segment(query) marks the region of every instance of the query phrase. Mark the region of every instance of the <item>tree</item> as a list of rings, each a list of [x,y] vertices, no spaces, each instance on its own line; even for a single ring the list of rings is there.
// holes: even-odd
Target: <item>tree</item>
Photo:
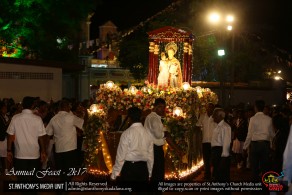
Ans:
[[[123,38],[119,45],[120,51],[119,56],[120,66],[129,69],[132,74],[134,78],[140,82],[141,80],[146,78],[146,76],[148,68],[148,41],[146,32],[142,29],[140,30],[135,32],[130,35]]]
[[[0,48],[0,55],[9,57],[18,57],[23,58],[27,57],[40,59],[61,60],[76,60],[78,56],[78,52],[80,39],[81,24],[96,7],[96,5],[99,0],[94,1],[88,0],[78,1],[80,0],[61,0],[63,1],[53,0],[49,1],[43,0],[28,0],[24,1],[20,0],[1,0],[0,13],[0,44],[2,51]],[[75,45],[73,50],[68,49],[68,45]],[[15,53],[19,54],[15,56]]]

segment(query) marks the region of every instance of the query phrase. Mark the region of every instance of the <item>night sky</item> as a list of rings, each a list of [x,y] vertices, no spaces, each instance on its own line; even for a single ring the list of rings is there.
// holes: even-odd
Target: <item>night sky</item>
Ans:
[[[292,16],[291,12],[292,8],[292,1],[290,0],[277,1],[271,0],[255,0],[257,1],[249,0],[245,1],[246,12],[244,16],[245,23],[252,28],[246,30],[255,31],[260,31],[259,35],[264,36],[267,40],[281,48],[288,50],[291,54],[292,52]]]
[[[292,0],[286,0],[281,1],[269,0],[218,0],[218,2],[231,2],[237,10],[241,22],[244,26],[244,28],[240,30],[252,33],[254,32],[269,42],[270,42],[281,48],[285,49],[292,52]],[[126,0],[104,0],[104,4],[102,6],[98,6],[96,13],[92,18],[91,31],[91,39],[98,38],[98,27],[106,22],[110,19],[118,28],[118,30],[125,30],[135,26],[144,21],[148,18],[162,10],[175,0],[138,0],[134,1]]]
[[[98,8],[95,14],[92,19],[91,29],[92,29],[91,36],[96,37],[98,33],[93,30],[94,26],[98,31],[98,26],[99,26],[110,20],[118,27],[118,30],[122,30],[129,29],[132,27],[137,25],[158,12],[162,10],[174,1],[172,0],[135,0],[137,1],[129,0],[104,0],[104,4],[102,6],[98,6]]]

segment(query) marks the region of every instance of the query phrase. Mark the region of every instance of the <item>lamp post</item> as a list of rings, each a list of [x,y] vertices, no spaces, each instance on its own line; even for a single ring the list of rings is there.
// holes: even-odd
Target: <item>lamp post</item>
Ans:
[[[234,16],[229,14],[228,15],[219,13],[220,12],[213,12],[207,16],[210,23],[216,26],[217,26],[217,31],[219,31],[220,39],[220,47],[225,46],[225,40],[223,37],[223,33],[227,31],[228,32],[232,33],[231,53],[235,52],[234,51],[234,37],[233,28],[232,24],[234,23]],[[222,106],[225,106],[225,100],[224,87],[222,69],[222,58],[225,54],[225,50],[220,49],[219,51],[218,49],[218,55],[220,58],[220,74],[220,85]],[[231,72],[230,87],[230,91],[228,104],[232,103],[231,102],[231,97],[233,96],[234,80],[234,67],[232,62],[231,67]]]
[[[219,49],[217,52],[218,55],[220,59],[219,60],[219,73],[220,89],[220,97],[222,105],[223,106],[225,106],[225,97],[224,86],[223,77],[222,64],[222,60],[224,59],[222,59],[225,54],[225,50],[223,49]]]
[[[234,51],[234,42],[235,40],[234,35],[234,31],[232,25],[229,23],[233,23],[234,19],[235,18],[231,15],[228,15],[226,19],[229,24],[228,23],[227,30],[231,32],[231,52],[233,55]],[[232,100],[234,92],[234,65],[231,61],[231,77],[230,88],[229,100],[228,102],[230,106],[232,104]]]

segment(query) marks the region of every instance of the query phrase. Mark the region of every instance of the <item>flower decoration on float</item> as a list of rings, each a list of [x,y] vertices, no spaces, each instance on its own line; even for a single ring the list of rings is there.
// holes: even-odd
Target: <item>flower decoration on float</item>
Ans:
[[[94,168],[99,161],[99,157],[98,153],[103,150],[102,149],[101,131],[106,131],[107,129],[106,115],[107,109],[101,104],[92,104],[88,110],[89,115],[88,116],[87,122],[84,127],[83,138],[83,147],[85,152],[84,156],[84,160],[86,167],[90,170],[94,169]]]
[[[110,170],[112,162],[110,160],[110,156],[115,156],[106,150],[105,143],[102,138],[104,134],[105,141],[108,137],[107,122],[108,109],[112,108],[119,111],[126,111],[129,107],[136,106],[145,111],[151,110],[154,105],[155,99],[159,97],[165,99],[167,107],[166,108],[166,117],[165,124],[169,130],[175,144],[183,151],[188,151],[188,144],[187,139],[189,131],[193,128],[200,113],[205,112],[205,106],[209,101],[217,105],[218,99],[216,94],[209,89],[200,87],[192,88],[191,86],[184,88],[158,87],[154,84],[145,82],[145,86],[138,90],[137,88],[128,88],[123,91],[119,86],[110,81],[109,80],[106,84],[101,84],[96,94],[96,105],[92,106],[89,111],[96,114],[89,114],[89,120],[85,132],[85,136],[84,140],[86,157],[85,155],[87,169],[90,168],[92,174],[106,174],[110,172],[98,168],[101,161],[103,161],[107,165],[107,169]],[[169,161],[173,163],[175,169],[171,170],[168,179],[174,179],[188,175],[190,169],[185,170],[185,166],[178,155],[170,149],[165,149],[170,152],[166,154],[173,157]],[[194,148],[199,147],[198,143],[194,143]],[[99,154],[101,151],[104,157],[101,159]],[[194,165],[200,161],[195,159]]]

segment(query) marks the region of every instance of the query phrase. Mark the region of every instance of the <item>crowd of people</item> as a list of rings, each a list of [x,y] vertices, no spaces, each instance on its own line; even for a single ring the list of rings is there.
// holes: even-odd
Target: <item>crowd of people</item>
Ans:
[[[65,99],[55,102],[47,102],[42,100],[38,97],[30,97],[28,96],[23,98],[22,103],[17,103],[12,99],[3,98],[0,102],[0,145],[1,167],[1,174],[7,174],[15,173],[19,170],[38,170],[50,168],[51,169],[60,169],[64,170],[78,166],[83,166],[83,153],[82,149],[83,129],[84,122],[86,122],[87,114],[87,109],[89,105],[89,101],[80,102],[73,99]],[[18,180],[28,180],[34,178],[24,177],[20,175]],[[62,179],[67,179],[63,177]]]
[[[202,114],[197,121],[197,125],[202,131],[202,150],[204,165],[204,180],[209,181],[230,181],[230,165],[232,161],[236,162],[238,170],[250,168],[252,173],[251,181],[259,181],[264,173],[271,170],[278,173],[284,169],[286,178],[291,182],[291,162],[292,136],[290,132],[292,125],[292,102],[280,107],[268,107],[263,100],[256,100],[253,107],[245,107],[241,105],[227,110],[211,103],[207,105],[207,112]],[[16,103],[11,99],[1,99],[0,104],[0,152],[2,173],[20,170],[46,169],[50,167],[63,170],[83,165],[83,152],[81,148],[83,136],[83,127],[87,120],[87,109],[90,105],[90,101],[79,102],[73,99],[63,99],[57,102],[46,102],[36,97],[23,97],[22,103]],[[122,134],[120,140],[111,176],[112,181],[118,178],[127,181],[146,181],[151,180],[155,182],[163,181],[165,175],[163,146],[167,141],[171,144],[171,139],[169,133],[162,123],[165,113],[166,103],[164,99],[156,98],[153,109],[142,122],[142,112],[139,108],[133,107],[128,110],[129,126]],[[63,175],[61,179],[71,179]],[[20,180],[29,179],[19,176]]]
[[[278,107],[265,105],[264,100],[256,100],[253,107],[240,104],[232,109],[223,109],[219,106],[211,103],[207,104],[207,112],[202,114],[197,122],[197,126],[201,127],[202,133],[202,150],[204,165],[204,180],[209,181],[213,180],[220,181],[230,181],[230,161],[235,162],[237,167],[238,171],[242,171],[251,170],[251,181],[261,181],[262,175],[269,171],[273,171],[279,174],[284,170],[285,179],[291,182],[291,157],[289,151],[291,151],[291,136],[290,132],[292,127],[292,102],[288,102],[284,106]]]

